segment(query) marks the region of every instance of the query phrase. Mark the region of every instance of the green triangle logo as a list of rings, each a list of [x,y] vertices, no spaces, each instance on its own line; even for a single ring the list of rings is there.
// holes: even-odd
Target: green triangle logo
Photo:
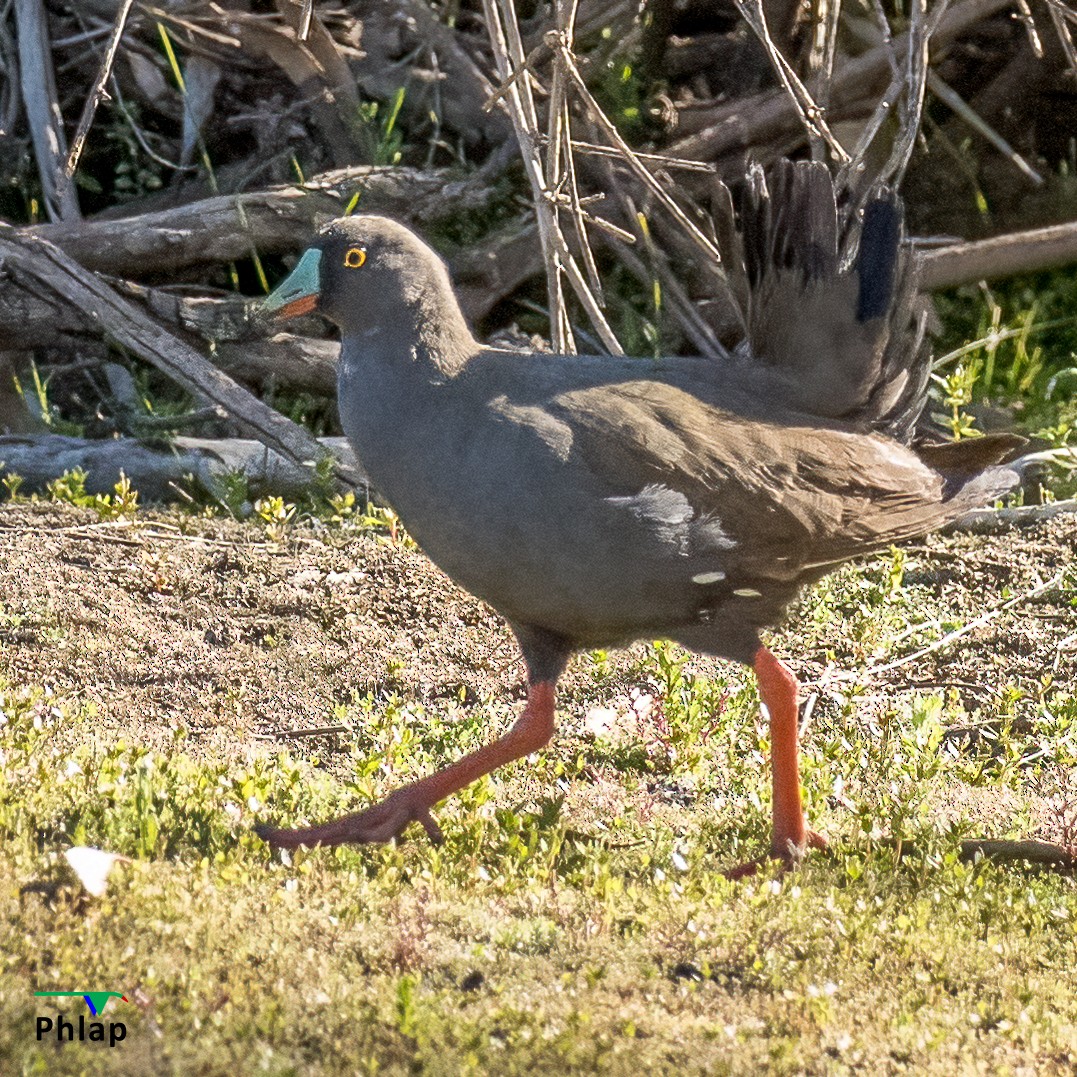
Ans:
[[[38,991],[33,994],[39,997],[80,997],[85,1000],[93,1016],[97,1016],[104,1012],[109,1000],[117,997],[123,1001],[128,1001],[122,993],[114,991],[96,991],[92,992],[78,991]]]

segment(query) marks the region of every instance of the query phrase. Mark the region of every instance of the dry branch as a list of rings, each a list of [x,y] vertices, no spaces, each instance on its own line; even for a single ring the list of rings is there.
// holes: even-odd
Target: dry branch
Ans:
[[[87,269],[119,276],[158,275],[192,265],[225,263],[248,256],[253,247],[263,254],[293,251],[305,243],[320,224],[340,215],[357,192],[363,212],[381,213],[424,226],[488,204],[492,193],[486,180],[452,180],[446,171],[364,166],[327,172],[307,182],[236,195],[224,195],[130,218],[85,220],[69,224],[52,224],[23,229],[23,233],[49,240]]]
[[[1077,498],[1039,505],[1019,506],[1011,508],[974,510],[947,527],[945,533],[961,532],[983,534],[999,533],[1010,529],[1035,526],[1057,516],[1077,514]]]
[[[729,154],[788,147],[792,137],[794,146],[804,134],[798,105],[780,88],[741,98],[715,109],[702,129],[667,146],[665,151],[674,156],[697,160],[717,160]],[[854,59],[836,66],[829,90],[828,112],[833,116],[864,105],[885,90],[894,56],[904,60],[908,45],[908,35],[900,35],[891,45],[883,43]],[[1010,5],[1014,0],[965,0],[951,8],[941,20],[932,37],[933,50],[937,52],[985,19]]]
[[[68,187],[71,183],[95,115],[98,106],[105,93],[105,87],[110,78],[113,66],[133,0],[122,0],[118,8],[113,27],[101,66],[94,84],[86,100],[72,144],[61,174],[61,197],[65,196]]]
[[[960,843],[960,857],[962,861],[971,862],[982,859],[1008,863],[1021,863],[1068,872],[1077,868],[1077,857],[1071,849],[1054,843],[1031,839],[1008,840],[1004,839],[965,839]],[[903,841],[897,844],[897,852],[900,857],[919,855],[920,849],[913,843]]]
[[[1049,227],[1003,235],[984,240],[957,244],[922,254],[921,286],[928,292],[983,280],[992,280],[1025,273],[1038,272],[1062,266],[1077,261],[1077,221]]]
[[[50,218],[70,221],[79,219],[80,211],[73,187],[62,181],[67,149],[63,120],[59,105],[44,0],[16,0],[15,9],[18,38],[22,97],[30,128],[47,213]]]
[[[974,861],[980,858],[1001,862],[1025,862],[1032,865],[1051,867],[1062,870],[1072,870],[1077,867],[1077,856],[1072,851],[1057,844],[1036,840],[967,839],[961,842],[961,859],[967,861]]]
[[[994,606],[985,613],[923,648],[887,663],[868,667],[860,673],[851,673],[838,675],[833,679],[839,681],[848,681],[876,676],[919,661],[926,656],[945,650],[959,639],[988,623],[1000,614],[1013,607],[1031,600],[1059,586],[1065,575],[1065,571],[1060,571],[1049,580]]]
[[[574,289],[611,352],[621,355],[622,349],[606,323],[591,289],[577,268],[573,276],[574,262],[560,229],[556,205],[556,192],[561,182],[560,167],[552,177],[543,161],[538,115],[533,93],[531,64],[525,54],[514,7],[510,0],[483,0],[484,13],[501,87],[491,98],[491,106],[504,104],[508,108],[532,193],[539,238],[543,252],[550,312],[550,333],[555,351],[564,354],[575,352],[576,348],[565,301],[564,276],[568,276]],[[551,165],[558,160],[561,148],[559,135],[552,145],[545,146]],[[563,99],[560,94],[555,104],[555,122],[561,118]]]

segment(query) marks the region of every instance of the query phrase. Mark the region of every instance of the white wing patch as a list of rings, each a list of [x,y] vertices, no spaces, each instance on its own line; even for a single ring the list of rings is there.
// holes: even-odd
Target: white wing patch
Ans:
[[[696,529],[697,535],[697,542],[700,538],[707,549],[726,550],[736,547],[736,541],[724,531],[721,520],[715,513],[710,513],[699,521]]]
[[[688,525],[695,516],[695,512],[685,495],[659,484],[649,484],[636,495],[609,497],[604,500],[616,508],[628,510],[639,520],[650,524],[661,540],[676,546],[680,554],[687,556],[689,540]]]

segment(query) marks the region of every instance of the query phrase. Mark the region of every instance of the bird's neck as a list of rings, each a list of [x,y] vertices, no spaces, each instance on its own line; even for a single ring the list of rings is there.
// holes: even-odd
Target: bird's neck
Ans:
[[[431,288],[422,292],[406,306],[412,324],[401,326],[411,341],[419,343],[413,358],[415,362],[428,365],[435,377],[452,377],[460,371],[479,349],[462,313],[452,290]]]
[[[397,369],[398,376],[439,382],[456,375],[479,350],[463,315],[444,266],[438,263],[423,273],[410,274],[401,281],[399,291],[387,291],[380,299],[369,297],[369,325],[358,334],[367,341],[367,349],[379,355],[380,361]]]
[[[340,373],[342,384],[362,386],[367,394],[375,384],[392,393],[420,394],[457,376],[480,349],[471,334],[453,297],[448,305],[437,295],[417,294],[404,304],[398,303],[366,327],[345,336]]]

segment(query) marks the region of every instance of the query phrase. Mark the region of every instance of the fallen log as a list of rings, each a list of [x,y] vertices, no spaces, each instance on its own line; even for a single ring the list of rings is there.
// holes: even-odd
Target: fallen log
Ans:
[[[444,170],[365,166],[327,172],[304,183],[206,199],[129,218],[99,218],[21,228],[21,233],[50,241],[85,268],[117,276],[162,275],[188,266],[224,263],[247,257],[255,250],[262,255],[295,251],[304,245],[321,224],[343,214],[357,194],[362,212],[379,213],[424,226],[485,206],[493,195],[487,178],[480,174],[456,181]]]
[[[93,440],[56,434],[0,435],[0,475],[16,474],[23,480],[19,493],[44,493],[49,482],[77,468],[86,473],[86,491],[91,494],[110,494],[123,472],[143,501],[158,502],[174,501],[193,486],[220,500],[236,475],[246,476],[250,497],[269,493],[296,500],[311,490],[311,472],[254,439],[213,439],[182,437],[156,443],[130,438]],[[334,456],[339,466],[355,476],[359,487],[367,488],[361,467],[345,438],[325,438],[318,441],[320,449]]]

